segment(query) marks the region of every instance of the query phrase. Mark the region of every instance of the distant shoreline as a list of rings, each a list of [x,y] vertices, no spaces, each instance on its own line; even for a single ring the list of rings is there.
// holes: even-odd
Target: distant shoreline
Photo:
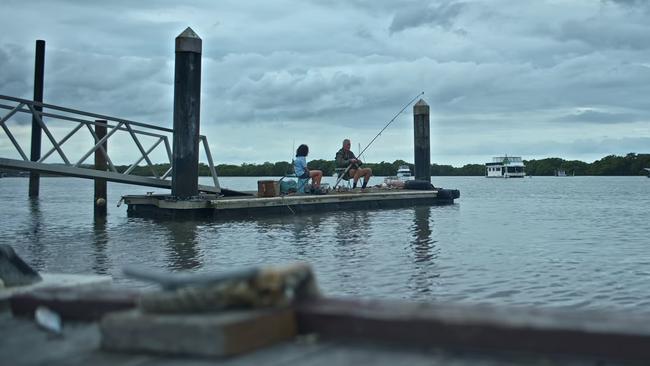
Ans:
[[[524,160],[526,174],[530,176],[554,176],[558,170],[563,170],[567,175],[584,176],[635,176],[648,175],[644,168],[650,168],[650,154],[642,154],[630,153],[624,156],[609,155],[592,163],[588,163],[576,160],[565,160],[561,158],[548,158],[537,160]],[[283,176],[292,173],[292,166],[290,162],[281,161],[273,163],[269,162],[258,164],[244,163],[240,165],[220,164],[216,166],[218,176],[246,177],[253,176]],[[485,164],[467,164],[459,168],[448,165],[442,165],[433,163],[431,167],[431,176],[485,176]],[[414,164],[401,160],[397,160],[393,162],[365,163],[364,167],[372,168],[374,176],[393,176],[401,165],[407,165],[414,171]],[[318,169],[323,171],[324,175],[331,176],[336,166],[333,160],[320,160],[311,160],[308,165],[310,169]],[[151,169],[146,166],[138,166],[133,170],[132,175],[151,176]],[[7,170],[0,170],[1,176],[29,176],[30,173]],[[199,163],[199,176],[211,176],[207,164]],[[169,164],[155,164],[154,169],[162,176],[169,168]],[[120,172],[125,171],[129,166],[124,165],[115,167]]]

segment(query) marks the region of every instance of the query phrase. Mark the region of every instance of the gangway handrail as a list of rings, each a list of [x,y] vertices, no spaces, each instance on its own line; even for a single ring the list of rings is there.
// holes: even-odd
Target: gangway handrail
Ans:
[[[87,120],[56,114],[44,112],[38,112],[44,117],[48,117],[56,119],[66,120],[74,122],[92,124],[97,124],[96,120]],[[156,137],[164,136],[163,135],[145,131],[141,130],[133,129],[140,134]],[[15,111],[20,112],[27,113],[31,114],[31,110],[22,108]],[[12,110],[12,107],[0,104],[0,109]],[[107,121],[121,121],[118,119],[112,120],[108,119],[104,119]],[[120,130],[127,131],[127,128],[120,128]],[[109,127],[113,127],[115,125],[105,124]],[[172,134],[174,130],[166,131],[166,128],[164,132],[171,132]],[[128,122],[128,120],[120,120],[123,121]],[[0,99],[2,99],[1,95]]]
[[[8,168],[15,168],[28,166],[30,171],[38,171],[45,168],[51,173],[53,171],[42,164],[56,151],[67,169],[53,169],[63,175],[84,176],[88,178],[97,178],[96,173],[88,172],[89,168],[83,166],[84,162],[94,153],[98,151],[107,161],[111,178],[115,174],[122,176],[130,175],[137,166],[144,160],[154,176],[146,182],[167,181],[162,186],[168,186],[168,179],[173,170],[172,150],[169,141],[169,134],[173,134],[173,129],[167,128],[145,123],[44,103],[4,95],[0,95],[0,110],[10,110],[6,115],[0,114],[0,125],[6,134],[26,165],[15,160],[0,158]],[[17,113],[31,114],[33,120],[39,125],[53,147],[34,162],[30,160],[7,124]],[[103,144],[119,131],[126,132],[131,138],[140,154],[122,173],[118,172]],[[62,148],[63,144],[84,127],[88,128],[95,144],[79,158],[76,163],[72,163]],[[208,167],[214,183],[214,187],[199,186],[204,190],[208,189],[213,192],[220,192],[220,187],[217,174],[206,136],[200,135],[199,145],[202,145],[207,158]],[[45,117],[51,120],[58,120],[75,123],[75,127],[62,138],[57,140],[48,128]],[[168,160],[169,169],[160,175],[156,170],[150,156],[162,143],[164,147],[164,154]],[[140,135],[154,137],[156,141],[150,146],[145,148],[138,137]],[[100,139],[91,125],[96,125],[106,126],[107,134]],[[116,181],[125,181],[121,177],[114,176]],[[63,112],[71,115],[64,115],[53,111]],[[87,170],[85,173],[73,169]],[[158,182],[154,186],[161,186]]]
[[[158,126],[115,117],[78,110],[73,109],[50,104],[42,103],[25,99],[8,96],[4,95],[0,95],[0,100],[3,99],[21,103],[34,105],[39,107],[52,109],[70,113],[78,114],[103,120],[109,120],[117,122],[123,122],[127,124],[164,131],[165,132],[173,133],[173,129]]]

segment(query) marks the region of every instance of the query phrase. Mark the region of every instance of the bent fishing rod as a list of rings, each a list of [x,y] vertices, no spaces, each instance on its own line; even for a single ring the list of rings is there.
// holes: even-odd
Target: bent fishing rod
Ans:
[[[359,154],[357,157],[358,160],[363,154],[372,144],[395,119],[409,106],[418,98],[424,94],[424,92],[421,92],[408,102],[379,132],[366,146]],[[333,188],[334,190],[343,178],[348,172],[355,163],[350,163],[343,173],[339,176]]]

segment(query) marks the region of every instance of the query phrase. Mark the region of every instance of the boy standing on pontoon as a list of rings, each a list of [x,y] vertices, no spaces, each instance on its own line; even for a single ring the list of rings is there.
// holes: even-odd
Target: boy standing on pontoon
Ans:
[[[368,182],[372,174],[372,170],[369,168],[362,168],[360,167],[362,163],[354,154],[350,149],[351,143],[349,139],[344,139],[342,147],[336,154],[336,164],[338,168],[349,168],[347,175],[349,177],[353,177],[353,189],[356,188],[359,178],[364,177],[362,188],[366,188]]]

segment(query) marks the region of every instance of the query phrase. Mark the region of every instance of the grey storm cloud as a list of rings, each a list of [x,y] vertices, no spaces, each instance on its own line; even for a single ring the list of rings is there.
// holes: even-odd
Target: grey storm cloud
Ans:
[[[650,4],[645,0],[604,0],[602,1],[618,4],[623,6],[634,7],[641,7],[648,8]]]
[[[620,48],[624,49],[627,48],[643,50],[650,48],[650,40],[645,35],[650,29],[650,25],[646,24],[636,24],[632,23],[620,24],[615,27],[611,27],[611,19],[595,18],[576,21],[576,20],[567,21],[561,25],[557,35],[558,39],[564,41],[568,41],[572,40],[584,42],[593,47],[602,47],[615,49]]]
[[[284,70],[280,72],[266,73],[255,79],[245,78],[233,86],[231,93],[233,99],[242,100],[250,99],[261,101],[255,106],[264,109],[273,108],[277,106],[298,106],[302,109],[308,109],[315,111],[346,107],[350,98],[345,98],[350,90],[362,84],[363,80],[361,77],[339,71],[332,72],[328,75],[322,72],[309,70]],[[331,101],[323,100],[323,96],[339,95],[343,97]],[[264,94],[267,98],[259,98],[259,94]]]
[[[513,142],[507,149],[515,151],[524,156],[525,159],[529,160],[535,157],[556,157],[567,158],[567,154],[591,162],[610,154],[624,155],[632,151],[647,151],[647,147],[650,143],[650,138],[646,137],[628,137],[623,138],[583,139],[577,139],[572,141],[562,142],[543,138],[533,142]],[[462,148],[462,152],[458,147],[450,146],[445,146],[439,153],[450,156],[458,154],[496,156],[504,154],[503,147],[487,143],[478,142]]]
[[[641,115],[630,113],[618,113],[604,112],[593,110],[584,110],[557,118],[556,121],[561,122],[576,122],[599,123],[611,124],[643,121],[644,117]]]
[[[207,135],[219,162],[253,162],[285,160],[293,140],[310,144],[311,158],[330,158],[344,136],[358,143],[368,142],[403,105],[421,91],[431,107],[432,162],[458,164],[483,161],[495,152],[522,155],[528,159],[552,154],[568,158],[603,152],[643,152],[645,139],[650,137],[650,105],[646,102],[650,89],[650,8],[645,1],[539,1],[479,0],[419,2],[415,1],[361,0],[248,2],[195,0],[136,3],[125,1],[26,1],[6,0],[0,3],[0,12],[7,14],[0,27],[0,94],[26,98],[32,97],[34,40],[46,39],[45,102],[166,127],[172,126],[174,69],[174,37],[190,25],[203,39],[201,119],[201,132]],[[372,161],[412,160],[412,108],[407,108],[367,153]],[[0,157],[12,146],[0,130]],[[27,139],[27,129],[16,135]],[[505,144],[513,151],[501,151]]]
[[[415,2],[408,5],[404,5],[395,15],[390,25],[389,29],[391,33],[402,31],[409,28],[414,28],[423,25],[439,26],[445,29],[450,29],[453,25],[454,19],[459,15],[464,7],[464,3],[449,1],[436,5],[425,2]]]

